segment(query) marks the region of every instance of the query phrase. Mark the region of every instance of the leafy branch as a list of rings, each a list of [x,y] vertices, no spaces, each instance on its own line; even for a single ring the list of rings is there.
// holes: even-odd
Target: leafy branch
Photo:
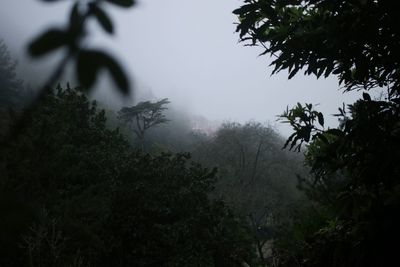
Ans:
[[[134,0],[100,0],[82,1],[76,0],[70,12],[69,19],[69,24],[64,28],[51,28],[39,36],[29,44],[28,49],[31,56],[36,57],[41,57],[62,48],[66,50],[65,55],[58,66],[45,84],[42,90],[49,90],[57,81],[61,76],[67,64],[71,61],[75,61],[76,66],[75,68],[78,79],[80,83],[84,88],[88,89],[92,88],[100,71],[104,69],[108,71],[115,82],[119,91],[124,94],[128,94],[130,90],[128,78],[119,63],[110,55],[103,51],[96,49],[89,49],[85,47],[84,43],[88,33],[86,29],[86,25],[90,19],[95,19],[106,33],[112,35],[114,32],[113,22],[105,11],[105,4],[112,4],[124,8],[128,8],[134,5]],[[57,2],[62,0],[41,0],[45,2]]]
[[[322,113],[314,110],[312,104],[307,104],[303,105],[297,102],[297,105],[291,109],[287,108],[282,115],[278,116],[280,120],[284,123],[289,123],[292,127],[294,131],[289,137],[285,143],[283,148],[285,148],[290,144],[289,150],[293,150],[300,152],[301,146],[304,142],[308,143],[310,140],[314,140],[315,138],[320,137],[324,138],[322,134],[324,125],[324,118]],[[321,129],[315,125],[316,121],[323,128]]]
[[[105,32],[112,35],[114,32],[114,27],[111,19],[105,11],[105,6],[109,4],[118,6],[122,8],[130,8],[135,4],[135,0],[92,0],[84,1],[76,0],[70,12],[68,25],[64,28],[52,28],[41,34],[28,45],[28,52],[32,57],[37,58],[62,49],[65,49],[65,54],[48,79],[40,89],[35,99],[24,110],[20,117],[2,143],[7,144],[11,139],[15,138],[23,131],[29,119],[29,114],[33,112],[38,104],[40,104],[52,90],[62,75],[68,63],[75,62],[75,69],[79,82],[83,89],[90,90],[95,83],[100,71],[104,70],[108,71],[116,84],[118,89],[122,94],[127,95],[130,91],[130,86],[129,81],[125,72],[116,59],[104,51],[97,49],[88,49],[84,44],[87,36],[89,35],[86,27],[89,20],[94,19],[98,22]],[[51,3],[63,0],[40,0]]]

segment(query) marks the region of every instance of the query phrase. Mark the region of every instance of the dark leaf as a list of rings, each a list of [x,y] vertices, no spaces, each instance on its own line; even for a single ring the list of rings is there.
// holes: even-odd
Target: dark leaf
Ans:
[[[135,1],[133,0],[106,0],[106,1],[122,7],[130,7],[134,5],[135,3]]]
[[[129,82],[126,75],[120,65],[115,60],[110,57],[109,56],[107,64],[107,67],[111,74],[118,87],[119,91],[124,94],[128,94],[129,92]]]
[[[324,118],[322,113],[320,111],[319,113],[317,113],[318,122],[323,128],[324,126]]]
[[[363,93],[363,99],[367,101],[371,101],[371,98],[369,94],[367,93]]]
[[[331,74],[333,69],[334,69],[334,64],[328,64],[324,74],[325,79],[326,78]]]
[[[325,67],[323,67],[319,68],[319,69],[316,75],[317,75],[317,79],[318,78],[322,75],[325,70]]]
[[[111,34],[115,31],[114,30],[112,22],[108,16],[101,8],[96,5],[91,5],[91,10],[93,14],[94,14],[98,21],[105,31]]]
[[[83,50],[79,54],[77,62],[77,74],[80,82],[87,88],[89,88],[93,86],[96,80],[99,71],[103,68],[107,69],[111,75],[118,87],[119,91],[125,94],[129,94],[129,82],[126,75],[118,63],[112,57],[101,51],[95,50]]]
[[[41,56],[45,54],[61,47],[68,44],[68,36],[66,32],[61,30],[60,30],[53,29],[46,32],[31,43],[28,48],[30,55],[35,56]]]
[[[297,142],[300,138],[297,136],[296,136],[292,142],[290,146],[289,151],[291,151],[295,146]]]
[[[96,76],[98,71],[100,67],[99,63],[99,59],[97,56],[97,54],[91,51],[84,50],[79,53],[77,60],[77,64],[76,68],[78,79],[82,86],[84,86],[86,89],[90,89],[94,84],[96,80]]]
[[[79,4],[77,3],[76,2],[71,10],[70,17],[70,25],[74,25],[77,24],[80,18],[79,9]]]
[[[296,132],[294,133],[292,133],[286,141],[282,149],[285,149],[297,134]]]
[[[288,79],[290,79],[295,76],[299,69],[299,67],[298,69],[297,67],[293,69],[290,73],[288,77]]]
[[[256,6],[252,4],[249,4],[245,5],[233,11],[232,13],[236,15],[241,15],[249,12],[254,11]]]

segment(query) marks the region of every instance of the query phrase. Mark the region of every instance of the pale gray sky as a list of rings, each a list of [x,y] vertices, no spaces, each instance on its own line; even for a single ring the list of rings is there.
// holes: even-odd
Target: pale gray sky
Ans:
[[[212,120],[232,120],[243,122],[253,119],[262,122],[269,121],[274,123],[277,115],[283,111],[287,105],[291,106],[299,102],[320,103],[319,109],[327,116],[336,112],[343,102],[352,103],[360,93],[344,94],[338,90],[337,78],[317,79],[300,75],[287,81],[287,73],[282,72],[278,75],[270,76],[272,69],[268,67],[269,57],[257,57],[262,49],[254,47],[245,47],[238,42],[238,34],[234,33],[236,17],[231,12],[243,2],[235,0],[216,1],[212,0],[142,0],[135,8],[128,10],[110,7],[111,16],[115,23],[116,34],[113,38],[102,34],[94,24],[89,46],[110,48],[114,55],[124,63],[128,72],[134,79],[140,89],[150,89],[159,98],[167,97],[194,113]],[[52,25],[64,25],[68,16],[69,8],[73,1],[65,0],[50,4],[35,0],[0,0],[0,38],[4,39],[18,56],[20,62],[24,62],[24,70],[39,71],[43,65],[43,60],[26,63],[25,45],[35,36]],[[290,131],[279,123],[277,126],[285,135]],[[336,118],[329,118],[328,123],[335,126]]]

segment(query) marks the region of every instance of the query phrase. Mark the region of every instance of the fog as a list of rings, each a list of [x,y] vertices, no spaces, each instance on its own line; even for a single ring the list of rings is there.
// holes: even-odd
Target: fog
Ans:
[[[240,6],[241,2],[233,0],[226,1],[198,0],[185,1],[179,0],[162,1],[149,0],[139,2],[137,6],[128,11],[109,6],[115,26],[116,34],[110,37],[102,33],[94,23],[91,26],[88,46],[107,48],[125,67],[134,84],[134,91],[143,97],[151,95],[157,98],[168,98],[185,112],[204,117],[212,121],[223,121],[228,120],[242,122],[253,120],[273,123],[286,136],[290,131],[286,126],[276,122],[276,118],[282,111],[298,102],[320,104],[318,109],[326,114],[328,125],[336,126],[336,118],[327,116],[336,112],[338,107],[344,102],[348,104],[353,102],[361,92],[343,94],[339,89],[337,78],[321,79],[299,75],[288,81],[286,71],[270,77],[269,57],[259,56],[263,49],[256,47],[245,47],[243,43],[238,43],[238,35],[235,31],[236,18],[231,11]],[[30,60],[26,52],[27,43],[50,26],[64,27],[72,1],[60,1],[53,4],[30,0],[2,0],[0,4],[0,38],[4,39],[18,60],[21,73],[24,77],[36,77],[31,81],[35,86],[46,77],[46,71],[57,63],[57,55],[52,55],[40,60]],[[97,84],[97,96],[103,99],[108,99],[110,103],[127,102],[117,95],[110,101],[111,83],[102,78]]]

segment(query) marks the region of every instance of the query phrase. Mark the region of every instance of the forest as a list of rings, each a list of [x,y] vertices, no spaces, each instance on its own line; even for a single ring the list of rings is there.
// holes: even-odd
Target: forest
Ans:
[[[294,107],[285,106],[277,117],[293,129],[287,137],[272,124],[250,120],[243,122],[229,120],[216,124],[179,109],[171,99],[157,96],[133,100],[117,108],[92,94],[99,79],[106,71],[115,86],[108,88],[128,99],[138,88],[133,85],[124,66],[108,51],[87,46],[92,28],[87,25],[93,19],[106,34],[113,35],[117,28],[112,21],[117,12],[110,12],[112,5],[122,9],[136,9],[134,0],[76,0],[66,12],[68,19],[65,27],[41,31],[25,46],[31,58],[40,58],[62,50],[61,60],[45,73],[46,81],[33,89],[18,69],[19,65],[5,39],[0,40],[0,267],[178,266],[319,267],[382,267],[399,265],[400,208],[400,30],[396,21],[396,1],[371,0],[241,0],[235,10],[225,10],[237,16],[236,34],[240,41],[239,45],[262,49],[261,57],[270,56],[269,67],[272,76],[284,73],[289,80],[302,75],[320,78],[336,77],[343,94],[358,92],[362,96],[353,103],[337,107],[337,126],[328,125],[327,116],[313,103],[297,103]],[[69,67],[76,79],[64,79]],[[63,0],[40,0],[55,5]]]

